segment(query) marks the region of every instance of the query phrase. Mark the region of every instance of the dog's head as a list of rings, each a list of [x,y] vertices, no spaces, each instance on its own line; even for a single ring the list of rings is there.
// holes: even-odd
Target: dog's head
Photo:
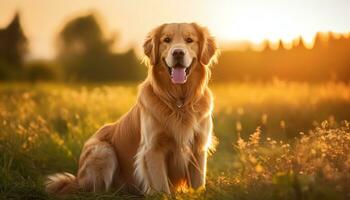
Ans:
[[[207,29],[194,23],[174,23],[172,24],[164,24],[156,28],[148,34],[148,35],[143,46],[145,55],[149,58],[152,67],[159,67],[163,71],[167,71],[169,77],[174,84],[184,84],[191,75],[195,68],[202,67],[207,67],[215,56],[217,47],[214,38],[209,33]]]

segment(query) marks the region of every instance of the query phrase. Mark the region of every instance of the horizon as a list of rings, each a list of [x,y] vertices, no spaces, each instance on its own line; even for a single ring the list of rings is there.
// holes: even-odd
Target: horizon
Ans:
[[[154,27],[165,22],[195,21],[209,28],[212,34],[217,38],[222,49],[230,48],[241,49],[247,48],[247,44],[257,50],[261,50],[267,39],[274,50],[281,39],[287,48],[292,46],[296,38],[302,37],[305,44],[308,48],[312,47],[315,35],[319,32],[331,32],[349,37],[350,21],[343,20],[350,16],[346,9],[350,2],[344,1],[334,2],[327,0],[304,3],[300,1],[288,4],[284,2],[270,0],[263,3],[251,0],[244,2],[223,0],[220,4],[208,1],[193,1],[186,3],[187,7],[182,7],[179,16],[169,13],[169,7],[173,7],[173,2],[154,1],[125,3],[117,1],[77,1],[74,5],[66,1],[46,1],[38,0],[30,4],[24,1],[13,1],[5,0],[0,5],[0,28],[5,28],[13,17],[16,11],[20,12],[22,27],[29,40],[30,58],[35,59],[39,58],[48,59],[55,57],[55,41],[58,33],[69,20],[92,13],[96,16],[106,36],[117,35],[117,41],[112,50],[122,52],[134,47],[139,54],[145,35]],[[192,12],[191,8],[195,6],[198,2],[197,12]],[[206,16],[207,13],[211,13],[210,17]],[[317,6],[317,10],[312,9]]]

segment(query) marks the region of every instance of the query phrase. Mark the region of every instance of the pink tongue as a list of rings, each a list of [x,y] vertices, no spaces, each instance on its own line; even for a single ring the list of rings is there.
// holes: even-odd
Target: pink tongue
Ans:
[[[177,67],[178,68],[172,68],[172,73],[171,78],[173,83],[178,84],[182,84],[186,82],[186,71],[185,73],[186,68],[182,68],[181,66],[181,68]]]

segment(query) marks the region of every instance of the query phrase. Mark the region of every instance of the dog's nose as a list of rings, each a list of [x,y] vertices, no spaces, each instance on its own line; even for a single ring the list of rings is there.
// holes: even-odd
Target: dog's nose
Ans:
[[[184,50],[180,49],[174,49],[172,53],[172,56],[176,59],[178,60],[183,58],[185,54]]]

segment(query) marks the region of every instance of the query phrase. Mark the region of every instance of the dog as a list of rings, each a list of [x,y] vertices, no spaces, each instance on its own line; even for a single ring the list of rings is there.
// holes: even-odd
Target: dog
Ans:
[[[213,96],[208,86],[210,75],[209,65],[216,60],[217,46],[214,38],[207,29],[195,23],[173,23],[160,25],[149,33],[143,45],[145,57],[148,68],[148,75],[145,81],[140,84],[136,103],[131,110],[114,123],[105,125],[96,132],[84,145],[79,161],[79,168],[77,176],[67,173],[56,174],[47,177],[46,186],[46,192],[61,195],[72,193],[76,191],[91,191],[96,192],[107,191],[113,188],[122,188],[128,191],[142,194],[165,193],[170,194],[182,188],[205,188],[207,155],[210,148],[213,135],[212,111],[213,107]]]

